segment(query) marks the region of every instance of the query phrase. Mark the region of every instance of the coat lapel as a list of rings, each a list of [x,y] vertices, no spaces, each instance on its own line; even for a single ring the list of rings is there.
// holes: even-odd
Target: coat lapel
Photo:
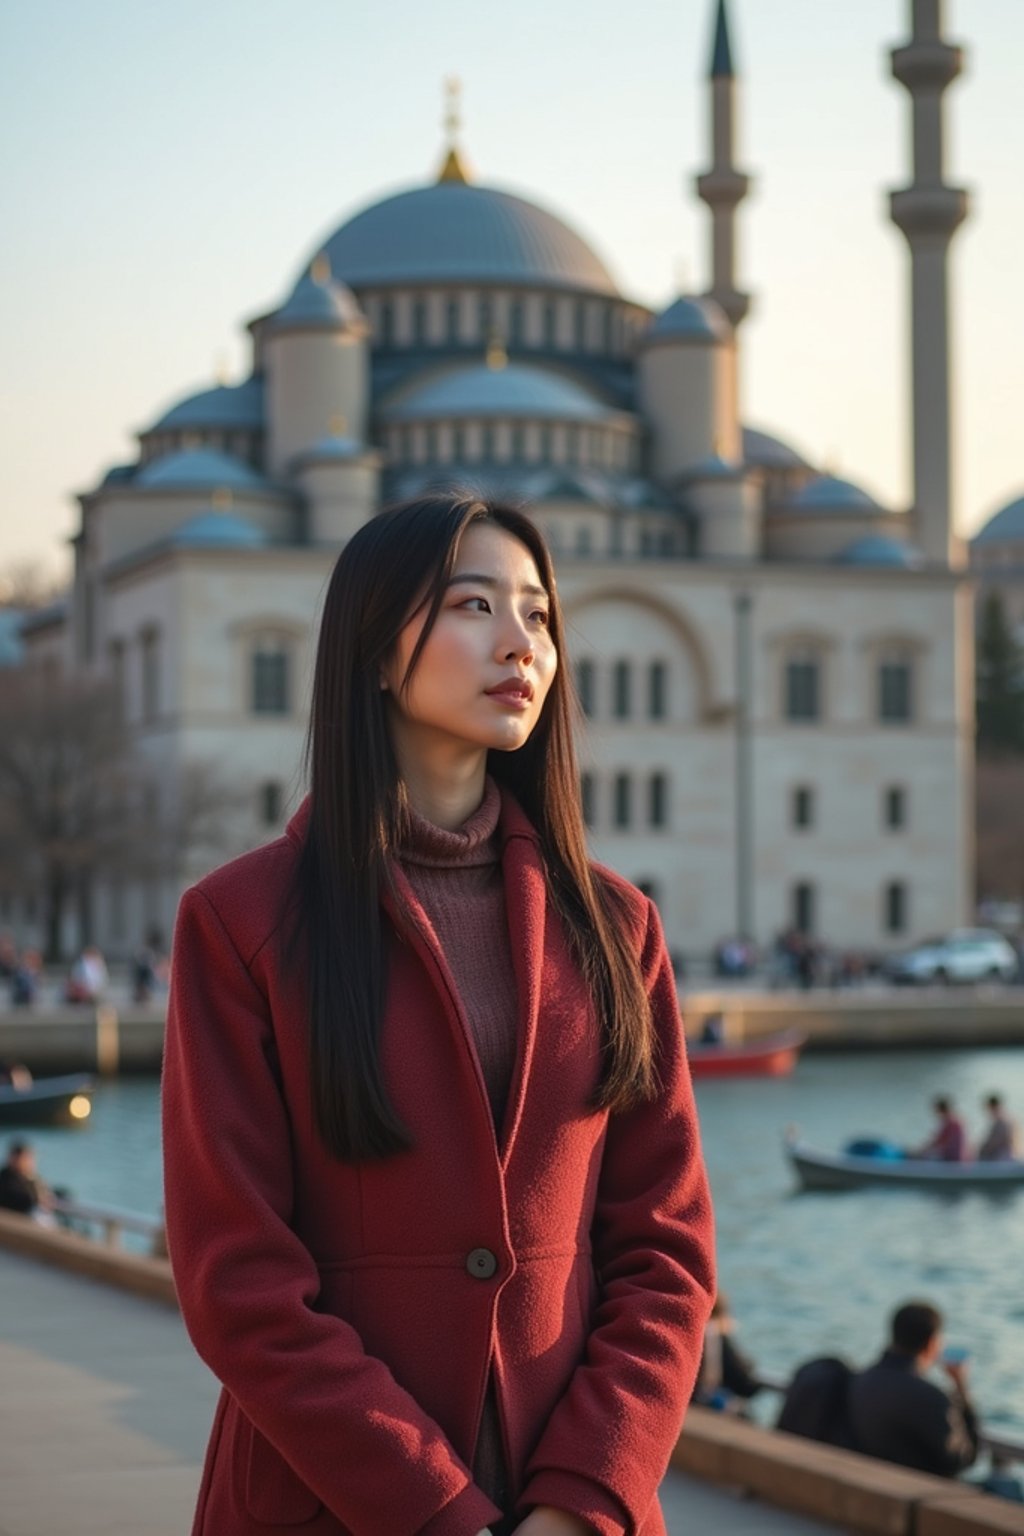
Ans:
[[[536,834],[518,805],[503,790],[500,826],[503,842],[502,864],[508,929],[517,988],[517,1049],[515,1070],[499,1144],[503,1169],[507,1168],[521,1120],[537,1036],[544,957],[546,920],[546,881]]]

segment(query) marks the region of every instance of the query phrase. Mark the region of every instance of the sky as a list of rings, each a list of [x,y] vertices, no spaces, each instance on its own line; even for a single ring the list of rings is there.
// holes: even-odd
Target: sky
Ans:
[[[351,214],[392,192],[433,180],[442,155],[443,80],[454,73],[463,83],[463,149],[478,181],[516,192],[556,212],[594,245],[628,296],[658,307],[709,282],[709,216],[693,192],[693,175],[707,168],[712,0],[520,0],[514,8],[452,0],[379,0],[372,8],[336,0],[40,0],[28,6],[5,0],[0,16],[0,574],[27,560],[60,572],[76,520],[75,493],[92,488],[108,466],[134,458],[136,433],[182,395],[249,371],[245,320],[281,301],[320,242]],[[756,180],[740,213],[739,282],[756,300],[741,335],[743,417],[897,507],[910,502],[908,253],[887,215],[887,190],[910,181],[909,97],[889,76],[888,49],[909,36],[910,0],[729,0],[734,52],[742,83],[739,162]],[[945,35],[967,47],[967,71],[946,95],[947,179],[970,188],[973,215],[952,246],[955,518],[966,534],[1024,489],[1024,282],[1024,116],[1019,103],[1024,55],[1024,0],[946,0]]]

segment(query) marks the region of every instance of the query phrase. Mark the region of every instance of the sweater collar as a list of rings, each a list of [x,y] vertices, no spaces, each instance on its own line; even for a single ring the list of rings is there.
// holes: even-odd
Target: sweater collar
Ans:
[[[486,780],[484,796],[478,808],[459,828],[453,830],[443,829],[411,810],[408,832],[399,853],[401,861],[408,865],[436,868],[452,868],[491,865],[500,862],[500,846],[497,832],[501,806],[501,795],[495,782],[488,776]]]

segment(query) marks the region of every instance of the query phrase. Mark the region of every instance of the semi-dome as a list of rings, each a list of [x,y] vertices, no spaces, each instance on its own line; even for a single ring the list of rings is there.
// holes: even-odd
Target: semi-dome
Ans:
[[[709,298],[680,296],[666,309],[656,316],[640,339],[642,345],[669,342],[715,342],[728,340],[732,332],[726,314],[715,300]]]
[[[263,425],[263,379],[254,375],[238,385],[220,385],[186,396],[166,411],[153,425],[152,431],[215,428],[257,429]]]
[[[333,267],[325,252],[318,255],[299,279],[285,303],[269,317],[266,328],[268,332],[283,330],[368,330],[368,324],[355,296],[347,286],[333,277]]]
[[[895,568],[912,569],[919,568],[924,562],[924,555],[915,547],[882,535],[866,535],[856,540],[842,550],[835,558],[838,563],[878,568]]]
[[[550,370],[526,364],[512,364],[494,369],[483,363],[432,374],[425,380],[405,387],[384,406],[381,414],[389,423],[451,417],[514,416],[534,419],[545,418],[592,423],[603,421],[619,413],[575,380]]]
[[[162,456],[145,465],[136,476],[135,484],[152,489],[179,489],[209,487],[248,490],[264,488],[267,483],[259,473],[237,458],[213,449],[200,448],[185,450]]]
[[[134,464],[118,464],[110,467],[105,473],[101,482],[102,487],[125,484],[133,480],[139,467]]]
[[[454,182],[442,182],[397,194],[369,207],[342,225],[326,242],[323,248],[334,276],[354,288],[440,282],[502,284],[571,290],[617,297],[618,288],[603,262],[583,239],[555,215],[527,200],[493,188]]]
[[[742,430],[742,449],[744,461],[751,466],[766,469],[807,469],[809,465],[803,456],[782,439],[762,431],[744,426]]]
[[[784,510],[810,514],[869,515],[886,515],[885,510],[869,493],[848,480],[831,475],[820,475],[809,481],[785,502]]]
[[[996,512],[969,541],[974,545],[1024,541],[1024,497],[1020,497]]]
[[[265,532],[244,518],[211,507],[191,518],[174,531],[167,542],[176,547],[230,548],[235,549],[264,547],[269,541]]]

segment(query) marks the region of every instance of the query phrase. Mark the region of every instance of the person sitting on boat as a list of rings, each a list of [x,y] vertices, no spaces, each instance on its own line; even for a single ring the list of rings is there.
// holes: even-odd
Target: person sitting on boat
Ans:
[[[26,1215],[45,1225],[53,1224],[53,1194],[38,1177],[34,1151],[30,1144],[24,1141],[17,1140],[10,1143],[6,1161],[0,1169],[0,1208]]]
[[[693,1401],[699,1405],[732,1412],[741,1412],[741,1403],[750,1399],[763,1388],[755,1374],[753,1364],[734,1341],[735,1323],[726,1294],[719,1290],[705,1332],[702,1356]]]
[[[31,1072],[25,1065],[0,1060],[0,1086],[9,1086],[19,1091],[25,1091],[33,1085],[33,1077]]]
[[[922,1146],[908,1150],[907,1156],[914,1159],[930,1159],[951,1162],[964,1162],[969,1160],[969,1151],[964,1123],[956,1113],[952,1099],[946,1096],[938,1096],[933,1101],[932,1107],[938,1121],[936,1129],[931,1138]]]
[[[984,1105],[990,1117],[989,1128],[977,1151],[977,1160],[990,1161],[1020,1160],[1022,1154],[1020,1129],[1016,1121],[1006,1112],[1001,1095],[992,1093],[985,1098]]]
[[[964,1359],[943,1359],[943,1318],[936,1308],[927,1302],[913,1301],[900,1306],[891,1319],[889,1344],[876,1363],[853,1376],[847,1389],[847,1410],[856,1448],[864,1454],[937,1476],[953,1477],[973,1464],[978,1454],[979,1438],[977,1418],[967,1393],[967,1366]],[[950,1393],[925,1378],[925,1371],[939,1364],[951,1383]]]

